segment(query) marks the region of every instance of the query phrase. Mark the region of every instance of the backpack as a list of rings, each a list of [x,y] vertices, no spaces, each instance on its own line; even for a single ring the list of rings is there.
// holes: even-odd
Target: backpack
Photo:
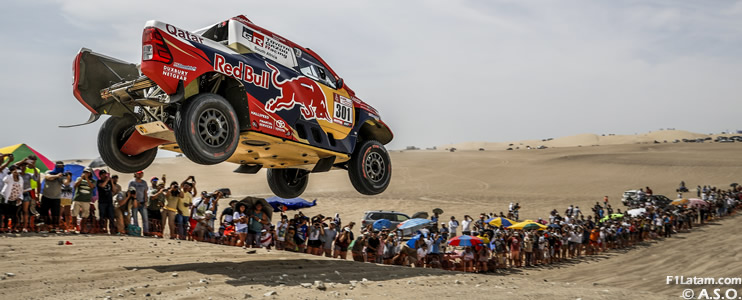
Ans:
[[[141,234],[141,227],[131,224],[126,226],[126,234],[132,236],[140,236]]]

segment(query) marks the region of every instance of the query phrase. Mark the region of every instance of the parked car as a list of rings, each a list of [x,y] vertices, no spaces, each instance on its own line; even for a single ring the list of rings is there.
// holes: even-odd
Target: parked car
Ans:
[[[141,64],[131,63],[100,54],[84,48],[77,55],[73,64],[73,94],[83,106],[91,112],[91,118],[83,125],[95,122],[102,115],[110,115],[99,130],[97,146],[102,158],[110,168],[123,173],[133,173],[144,169],[152,163],[159,148],[182,153],[192,161],[200,164],[211,165],[227,161],[239,165],[235,172],[253,174],[266,167],[268,184],[277,197],[292,198],[300,196],[307,186],[309,174],[339,169],[347,170],[351,183],[358,192],[368,195],[379,194],[387,188],[391,179],[391,161],[385,146],[393,139],[392,131],[381,119],[378,111],[357,97],[340,76],[316,53],[257,25],[241,15],[194,31],[189,31],[161,21],[148,21],[143,29]]]

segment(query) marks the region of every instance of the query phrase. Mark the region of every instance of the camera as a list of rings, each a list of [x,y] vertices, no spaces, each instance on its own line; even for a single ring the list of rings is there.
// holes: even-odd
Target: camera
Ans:
[[[127,193],[130,195],[135,195],[136,193],[136,191],[134,190],[130,191]]]

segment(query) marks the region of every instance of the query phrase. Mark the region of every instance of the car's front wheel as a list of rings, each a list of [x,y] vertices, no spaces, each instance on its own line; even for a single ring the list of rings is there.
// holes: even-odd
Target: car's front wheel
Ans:
[[[351,183],[358,192],[367,195],[375,195],[381,193],[388,187],[391,177],[391,161],[388,152],[382,144],[374,140],[369,140],[359,143],[356,147],[348,163],[348,171]]]
[[[107,119],[99,129],[97,144],[100,155],[103,161],[113,170],[124,173],[133,173],[147,168],[153,161],[157,153],[157,147],[145,151],[136,155],[127,155],[120,150],[135,130],[136,120],[133,115],[127,115],[123,117],[111,117]]]
[[[206,93],[195,96],[189,100],[177,113],[174,125],[174,130],[177,142],[181,150],[190,160],[199,164],[212,165],[225,161],[234,153],[238,145],[239,133],[239,123],[234,109],[226,99],[216,94]]]
[[[276,195],[282,198],[295,198],[301,195],[307,187],[309,172],[305,170],[287,168],[289,169],[267,169],[267,178],[271,191]]]

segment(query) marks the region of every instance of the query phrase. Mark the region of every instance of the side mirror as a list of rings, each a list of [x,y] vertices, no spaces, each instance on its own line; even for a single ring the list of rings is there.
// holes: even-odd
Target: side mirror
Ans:
[[[337,81],[337,89],[339,89],[343,87],[344,83],[343,79],[341,78],[340,77]]]

